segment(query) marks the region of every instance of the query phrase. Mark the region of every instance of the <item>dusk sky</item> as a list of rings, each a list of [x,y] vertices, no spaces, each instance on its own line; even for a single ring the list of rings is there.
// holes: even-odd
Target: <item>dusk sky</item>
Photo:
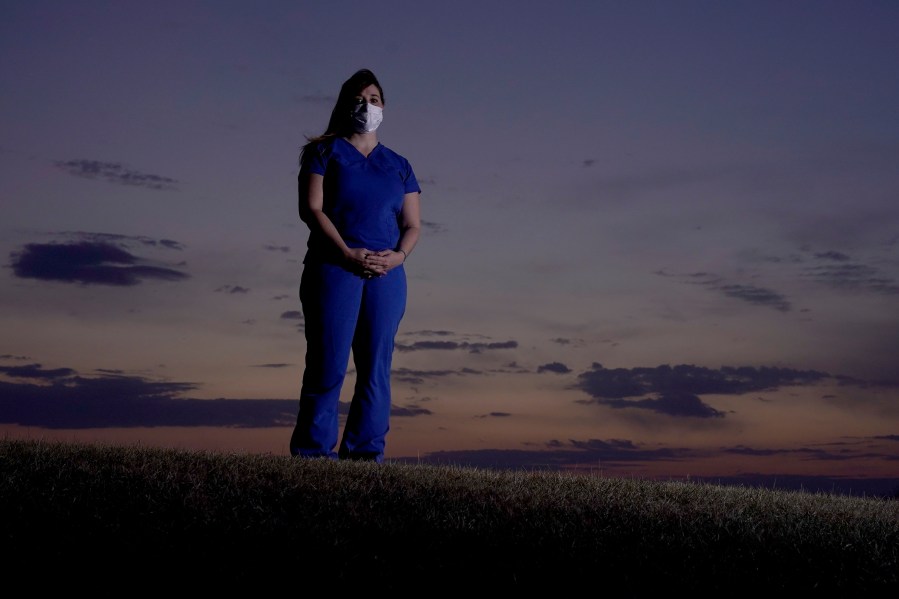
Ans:
[[[422,237],[406,263],[410,296],[394,354],[393,411],[385,458],[495,468],[560,469],[607,476],[692,479],[872,494],[899,488],[899,1],[489,1],[0,1],[0,436],[287,455],[306,352],[298,290],[308,230],[297,216],[297,154],[306,137],[323,132],[341,83],[359,68],[372,68],[384,87],[385,111],[378,139],[410,160],[421,185]],[[349,400],[354,380],[351,362],[342,399]]]

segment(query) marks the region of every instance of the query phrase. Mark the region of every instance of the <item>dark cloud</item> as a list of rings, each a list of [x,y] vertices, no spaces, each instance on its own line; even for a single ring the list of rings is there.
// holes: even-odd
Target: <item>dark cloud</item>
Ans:
[[[426,379],[433,378],[441,378],[451,376],[478,375],[482,372],[468,368],[464,368],[456,370],[420,370],[405,368],[400,368],[392,370],[392,377],[399,381],[414,384],[422,384]]]
[[[853,291],[864,291],[887,295],[899,295],[899,283],[894,279],[882,275],[880,271],[872,266],[856,263],[842,263],[838,264],[826,264],[806,267],[801,275],[818,283],[842,290]]]
[[[766,305],[781,311],[787,311],[791,310],[791,304],[783,295],[768,289],[755,286],[729,283],[725,283],[722,278],[712,274],[703,272],[689,274],[690,283],[703,286],[722,293],[726,296],[759,305]]]
[[[509,349],[513,349],[518,347],[518,342],[509,340],[511,341],[499,342],[435,341],[417,341],[410,344],[397,343],[395,347],[397,351],[406,352],[425,350],[463,350],[473,353],[479,353],[483,351]]]
[[[69,243],[33,243],[25,245],[21,251],[11,253],[11,267],[16,277],[92,285],[131,286],[139,284],[147,279],[174,281],[186,279],[188,275],[172,268],[142,264],[143,260],[122,247],[106,242],[81,241]]]
[[[697,272],[684,275],[676,275],[659,270],[654,273],[660,276],[681,278],[690,284],[699,285],[721,293],[729,297],[757,305],[770,307],[785,312],[792,310],[791,302],[783,295],[772,290],[752,285],[729,283],[719,276],[705,272]]]
[[[815,447],[783,448],[755,448],[744,446],[727,447],[720,450],[724,454],[745,455],[759,457],[775,457],[783,455],[797,455],[807,460],[811,460],[827,462],[857,460],[865,460],[870,461],[877,460],[889,462],[899,461],[899,454],[873,450],[865,444],[858,444],[851,446],[846,443],[831,443],[826,445],[827,449]],[[877,440],[879,437],[870,437]],[[838,448],[835,452],[832,447]]]
[[[178,242],[173,240],[164,239],[158,241],[158,244],[162,246],[167,248],[179,250],[183,249],[183,245]]]
[[[460,349],[462,344],[454,341],[417,341],[410,344],[396,343],[396,350],[401,351],[434,350],[453,350]]]
[[[549,340],[551,342],[559,345],[566,346],[572,346],[583,347],[585,344],[585,340],[581,338],[569,338],[557,337]],[[608,342],[608,340],[604,340],[604,342]]]
[[[836,250],[814,251],[807,247],[801,247],[802,256],[793,255],[787,258],[779,258],[760,256],[754,249],[745,254],[747,259],[755,262],[764,261],[783,263],[787,268],[797,268],[796,275],[806,280],[837,289],[859,293],[866,292],[892,296],[899,294],[899,280],[886,274],[879,268],[855,259],[850,255]],[[693,283],[708,285],[712,288],[719,288],[722,279],[704,273],[695,273]],[[766,299],[777,302],[778,297]]]
[[[574,387],[585,392],[594,398],[590,403],[598,403],[615,408],[629,408],[646,409],[662,414],[680,417],[719,418],[724,414],[703,403],[699,396],[705,394],[740,394],[770,390],[785,386],[812,384],[833,377],[825,373],[772,367],[723,367],[718,370],[690,365],[686,365],[607,369],[595,362],[591,369],[578,375],[578,380]]]
[[[899,498],[899,489],[896,478],[856,478],[841,476],[800,475],[789,473],[744,473],[733,476],[720,477],[690,477],[691,481],[700,484],[710,484],[718,486],[752,487],[780,491],[791,491],[816,494],[842,495],[873,498]]]
[[[783,295],[767,289],[749,285],[729,284],[713,286],[712,288],[720,291],[727,296],[742,300],[753,304],[769,306],[781,311],[790,311],[791,305],[789,301]]]
[[[280,315],[280,319],[297,321],[295,325],[296,330],[301,332],[305,330],[305,321],[303,313],[300,311],[294,310],[289,311],[285,311]]]
[[[404,407],[396,406],[391,406],[391,417],[413,417],[432,414],[432,412],[428,409],[415,406],[408,406]]]
[[[526,368],[515,361],[513,361],[500,368],[495,369],[491,369],[490,372],[497,373],[506,373],[527,374],[531,372],[530,369]]]
[[[635,400],[614,399],[604,400],[600,403],[615,408],[630,408],[645,409],[670,416],[681,417],[712,418],[723,418],[725,414],[705,404],[698,396],[688,393],[662,393],[661,397]]]
[[[406,335],[427,336],[449,336],[454,334],[453,332],[445,330],[439,330],[423,329],[425,330],[412,331],[404,334]]]
[[[423,229],[435,234],[438,233],[442,233],[448,231],[447,227],[441,224],[430,221],[422,220],[421,225]]]
[[[549,372],[564,374],[571,372],[570,368],[564,364],[559,362],[554,362],[545,364],[539,366],[537,370],[538,373]]]
[[[826,451],[818,449],[806,448],[796,448],[792,449],[776,448],[754,448],[743,446],[737,446],[728,448],[721,448],[723,453],[739,455],[760,456],[766,457],[782,455],[803,455],[820,458],[827,455]]]
[[[29,380],[25,382],[0,381],[0,423],[54,429],[151,427],[166,426],[208,426],[241,428],[294,426],[298,405],[298,399],[218,399],[210,400],[185,398],[184,394],[198,388],[198,384],[187,382],[154,381],[143,377],[111,374],[86,378],[67,368],[43,369],[38,363],[24,367],[1,367],[0,372],[9,377]],[[391,410],[392,415],[400,417],[427,415],[429,411],[423,408],[394,406]],[[340,413],[346,415],[350,406],[342,401],[338,407]]]
[[[224,285],[214,290],[215,292],[219,292],[231,294],[244,294],[248,293],[251,289],[240,286],[232,285]]]
[[[511,450],[489,449],[433,452],[413,457],[401,457],[390,460],[398,462],[462,466],[500,470],[569,470],[603,476],[630,476],[634,466],[643,463],[674,462],[711,458],[721,454],[742,452],[747,454],[775,456],[788,453],[805,455],[810,459],[831,459],[838,455],[815,450],[753,450],[749,448],[723,448],[719,450],[698,450],[680,447],[643,447],[629,440],[615,439],[561,440],[551,440],[531,450]],[[687,476],[679,478],[679,482],[802,491],[812,493],[830,493],[876,497],[896,497],[899,490],[896,478],[858,478],[839,476],[798,475],[786,473],[744,473],[736,476],[720,477]],[[881,458],[892,459],[897,457],[881,454]],[[666,475],[662,480],[674,480]],[[866,457],[855,453],[854,458]]]
[[[566,469],[582,465],[595,465],[600,462],[608,467],[629,463],[649,461],[675,461],[698,457],[702,453],[687,449],[665,448],[643,449],[629,441],[617,440],[605,441],[593,439],[585,441],[551,441],[539,449],[527,450],[506,450],[494,449],[443,451],[432,452],[416,458],[421,462],[440,464],[452,464],[482,468],[515,469]],[[405,461],[402,457],[396,461]]]
[[[835,251],[827,251],[825,252],[815,253],[813,257],[826,260],[841,261],[846,261],[850,259],[848,255]]]
[[[133,244],[137,244],[150,247],[177,250],[179,251],[184,249],[184,245],[174,240],[166,239],[157,239],[146,236],[80,231],[61,231],[52,234],[68,239],[82,241],[113,243],[126,248]]]
[[[94,160],[76,159],[65,161],[55,161],[55,166],[75,176],[93,179],[102,179],[112,183],[131,186],[137,186],[159,190],[166,190],[175,189],[179,182],[171,178],[153,174],[145,173],[132,169],[121,163],[111,162],[105,162]]]
[[[0,372],[14,378],[21,378],[50,380],[70,377],[76,374],[74,370],[67,368],[45,369],[39,364],[32,364],[23,366],[0,366]]]

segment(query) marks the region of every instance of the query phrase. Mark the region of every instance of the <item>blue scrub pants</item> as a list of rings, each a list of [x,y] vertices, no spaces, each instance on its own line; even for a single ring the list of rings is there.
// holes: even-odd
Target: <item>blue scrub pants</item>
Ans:
[[[381,462],[383,458],[391,405],[390,376],[395,337],[406,306],[407,284],[403,267],[399,266],[381,277],[366,279],[335,264],[309,263],[304,266],[300,287],[300,297],[304,315],[307,347],[297,421],[290,443],[291,454],[296,456],[367,460]],[[356,370],[356,383],[338,452],[333,451],[337,445],[339,396],[346,373],[351,349]]]

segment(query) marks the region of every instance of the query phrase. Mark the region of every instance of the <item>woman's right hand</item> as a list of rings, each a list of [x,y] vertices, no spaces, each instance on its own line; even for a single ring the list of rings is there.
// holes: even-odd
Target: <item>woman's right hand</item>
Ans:
[[[348,248],[346,255],[347,260],[361,276],[368,278],[385,274],[383,267],[369,262],[369,256],[376,254],[365,248]]]

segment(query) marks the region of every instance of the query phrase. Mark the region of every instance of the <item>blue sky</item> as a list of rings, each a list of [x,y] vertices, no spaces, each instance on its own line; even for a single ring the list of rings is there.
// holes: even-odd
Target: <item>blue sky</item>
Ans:
[[[485,467],[549,467],[626,476],[796,482],[830,488],[888,492],[899,484],[899,82],[899,6],[890,2],[393,2],[271,2],[1,2],[0,7],[0,255],[4,257],[0,295],[0,428],[6,436],[120,442],[286,455],[302,370],[304,345],[297,293],[306,232],[296,213],[297,152],[305,137],[322,132],[341,83],[358,68],[372,68],[384,86],[386,105],[380,140],[409,159],[422,185],[423,237],[407,264],[411,292],[394,359],[394,409],[387,458],[463,462]]]

